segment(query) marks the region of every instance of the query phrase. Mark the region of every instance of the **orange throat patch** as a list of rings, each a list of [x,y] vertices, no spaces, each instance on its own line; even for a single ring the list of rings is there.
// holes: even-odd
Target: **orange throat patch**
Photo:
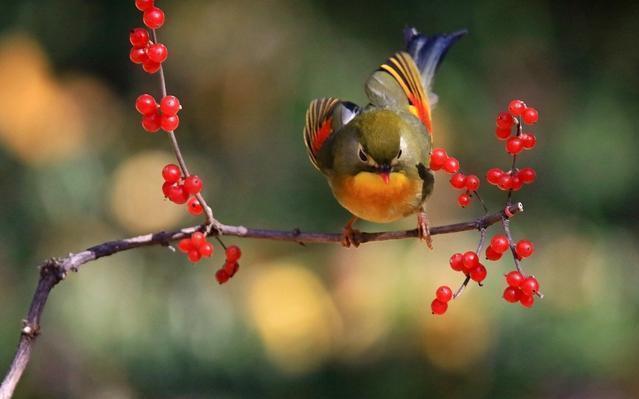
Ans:
[[[354,176],[336,177],[330,181],[331,187],[336,198],[343,207],[359,218],[373,222],[386,223],[395,221],[416,212],[421,205],[422,183],[421,179],[411,179],[404,174],[395,172],[391,173],[387,184],[378,173],[361,172]]]

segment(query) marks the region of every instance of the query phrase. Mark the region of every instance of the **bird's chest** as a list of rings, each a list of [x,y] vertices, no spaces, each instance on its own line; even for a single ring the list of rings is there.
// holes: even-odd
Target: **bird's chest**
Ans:
[[[335,178],[330,181],[332,190],[339,203],[357,217],[366,220],[379,223],[393,222],[417,211],[422,201],[422,180],[410,178],[401,173],[391,173],[387,184],[377,173],[361,172],[353,176]]]

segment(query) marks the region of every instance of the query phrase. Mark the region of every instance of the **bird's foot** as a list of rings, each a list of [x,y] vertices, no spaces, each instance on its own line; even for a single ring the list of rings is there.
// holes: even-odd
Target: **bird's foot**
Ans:
[[[418,232],[418,238],[426,243],[429,249],[433,250],[432,239],[430,233],[428,219],[425,212],[423,210],[418,213],[417,220],[418,218],[418,224],[417,228]]]
[[[341,243],[343,247],[349,248],[352,244],[354,247],[358,247],[360,243],[359,238],[360,231],[352,228],[352,226],[357,219],[358,218],[354,217],[343,227],[342,234]]]

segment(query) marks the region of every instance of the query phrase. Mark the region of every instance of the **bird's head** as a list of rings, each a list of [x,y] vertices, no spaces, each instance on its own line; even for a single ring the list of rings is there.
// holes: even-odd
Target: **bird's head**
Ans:
[[[402,132],[407,126],[395,112],[388,110],[379,110],[374,112],[366,112],[360,115],[344,128],[348,130],[348,134],[344,134],[342,142],[336,143],[337,147],[334,156],[333,169],[339,174],[353,176],[361,172],[377,173],[386,184],[390,181],[390,173],[402,171],[406,166],[404,161],[406,153],[410,150],[402,136]]]

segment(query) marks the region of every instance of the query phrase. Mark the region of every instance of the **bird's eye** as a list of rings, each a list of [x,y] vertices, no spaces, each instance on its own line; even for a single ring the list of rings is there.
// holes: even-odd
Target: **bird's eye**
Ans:
[[[400,149],[398,152],[397,157],[396,155],[396,159],[399,159],[400,158],[402,154],[402,150]]]
[[[368,162],[368,157],[365,153],[361,147],[358,149],[358,153],[359,159],[363,162]]]

